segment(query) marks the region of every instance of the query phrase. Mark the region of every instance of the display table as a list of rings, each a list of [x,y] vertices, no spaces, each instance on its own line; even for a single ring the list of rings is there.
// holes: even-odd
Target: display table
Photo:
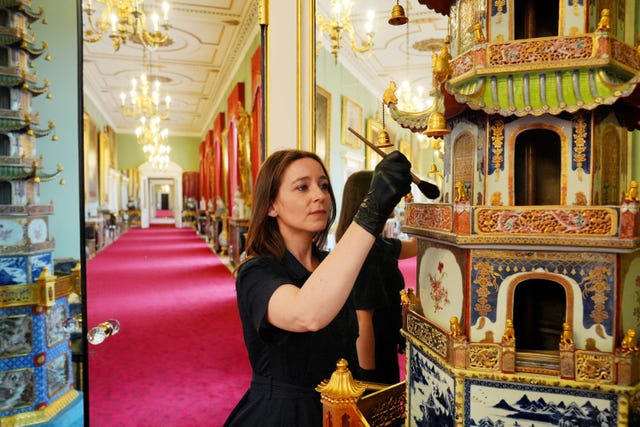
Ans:
[[[85,236],[86,248],[88,252],[88,257],[91,258],[103,248],[104,244],[104,238],[105,222],[103,216],[97,216],[93,217],[85,217]]]
[[[248,230],[249,219],[229,218],[228,225],[229,223],[229,254],[233,265],[238,265],[241,259],[241,256],[244,250],[245,242],[245,234]]]

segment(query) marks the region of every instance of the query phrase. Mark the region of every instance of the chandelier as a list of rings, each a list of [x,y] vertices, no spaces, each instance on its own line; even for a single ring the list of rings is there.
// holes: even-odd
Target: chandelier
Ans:
[[[142,146],[142,150],[153,169],[163,170],[169,166],[171,148],[168,142],[168,128],[160,129],[160,123],[161,119],[158,117],[154,117],[147,122],[146,118],[141,119],[141,124],[136,129],[136,135],[138,144]]]
[[[410,41],[409,18],[405,16],[404,24],[406,25],[405,29],[406,33],[405,43],[406,78],[401,84],[398,90],[397,96],[398,100],[397,105],[400,110],[408,112],[420,112],[430,108],[433,104],[433,99],[430,97],[426,97],[424,86],[419,85],[414,88],[411,84],[409,76],[410,64]]]
[[[371,10],[367,12],[367,21],[365,25],[365,39],[358,44],[356,35],[351,20],[351,11],[353,4],[350,0],[331,0],[331,17],[327,18],[323,17],[320,13],[317,13],[317,24],[320,32],[326,32],[331,41],[331,49],[336,65],[338,61],[338,54],[342,44],[343,36],[348,35],[352,50],[357,54],[365,53],[370,51],[373,45],[373,38],[374,34],[373,27],[375,16],[374,12]],[[318,48],[321,44],[321,37],[318,37]]]
[[[98,12],[93,5],[92,0],[83,0],[82,9],[87,18],[87,24],[83,36],[84,41],[93,43],[101,40],[106,33],[112,41],[114,50],[118,51],[122,44],[126,44],[127,40],[143,45],[146,49],[154,49],[168,42],[168,31],[170,27],[168,18],[169,4],[165,0],[162,4],[162,24],[158,14],[154,11],[151,17],[152,29],[147,28],[147,18],[143,9],[144,0],[94,0],[104,6],[98,18],[94,19]]]
[[[164,98],[164,104],[160,100],[160,82],[157,78],[151,83],[146,72],[143,72],[140,77],[138,86],[138,79],[134,78],[131,82],[131,88],[128,98],[126,92],[121,92],[120,96],[121,102],[121,109],[124,115],[140,120],[144,118],[148,120],[155,117],[165,120],[169,117],[169,113],[171,98],[168,94]]]

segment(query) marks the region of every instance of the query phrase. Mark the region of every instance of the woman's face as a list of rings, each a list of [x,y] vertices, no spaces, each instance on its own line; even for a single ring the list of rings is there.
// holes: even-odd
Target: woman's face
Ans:
[[[269,215],[277,219],[281,234],[286,237],[302,233],[309,234],[310,237],[326,228],[331,206],[331,199],[329,191],[329,179],[325,174],[320,163],[310,158],[302,158],[291,163],[284,172],[278,194],[269,211]]]

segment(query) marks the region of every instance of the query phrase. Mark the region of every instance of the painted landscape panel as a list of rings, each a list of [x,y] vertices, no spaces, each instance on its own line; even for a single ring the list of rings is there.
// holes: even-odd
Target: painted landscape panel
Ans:
[[[466,379],[465,384],[465,426],[472,426],[533,427],[568,426],[617,426],[618,410],[617,398],[616,394],[585,390],[567,389],[562,388],[490,381],[477,379]]]

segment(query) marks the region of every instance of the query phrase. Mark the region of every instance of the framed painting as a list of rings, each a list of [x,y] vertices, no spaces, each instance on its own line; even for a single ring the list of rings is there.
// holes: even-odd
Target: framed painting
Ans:
[[[383,128],[382,122],[380,120],[373,118],[369,118],[366,122],[366,136],[367,140],[377,145],[378,137]],[[368,147],[365,147],[365,166],[367,170],[373,170],[378,162],[382,160],[381,156]],[[394,150],[394,146],[380,148],[384,151],[388,153]],[[387,128],[390,137],[390,141],[393,142],[391,135]]]
[[[84,153],[84,176],[85,202],[96,202],[98,199],[99,184],[98,173],[98,136],[96,124],[87,112],[83,113],[83,127],[84,133],[83,137]]]
[[[329,169],[330,155],[331,116],[331,93],[321,87],[316,85],[315,118],[315,140],[313,150],[323,161],[326,168]]]
[[[347,129],[351,128],[360,134],[362,134],[363,120],[363,112],[362,107],[346,96],[343,96],[342,103],[342,143],[347,146],[358,149],[361,148],[362,144],[360,140],[351,132]]]
[[[109,192],[109,172],[113,164],[113,160],[115,145],[115,133],[107,124],[99,135],[99,197],[101,205],[108,204],[109,200],[108,194]]]
[[[399,141],[398,145],[398,149],[401,153],[405,155],[410,162],[413,163],[413,159],[412,146],[411,142],[408,138],[404,138]]]

